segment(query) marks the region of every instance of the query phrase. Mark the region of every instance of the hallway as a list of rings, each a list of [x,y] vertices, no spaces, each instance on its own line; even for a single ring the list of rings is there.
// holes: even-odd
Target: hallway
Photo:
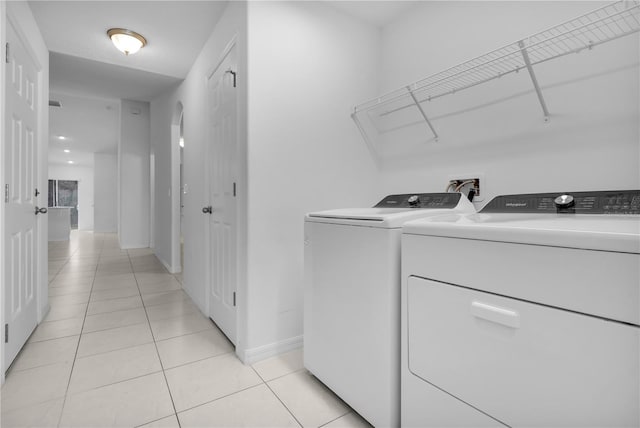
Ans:
[[[116,235],[73,231],[71,241],[49,243],[49,287],[51,310],[35,331],[9,370],[2,391],[2,427],[38,426],[43,427],[129,427],[142,426],[165,427],[302,426],[307,427],[368,426],[363,420],[303,368],[301,349],[248,366],[243,365],[234,354],[233,346],[211,321],[203,316],[182,288],[177,276],[170,275],[149,249],[120,250]]]

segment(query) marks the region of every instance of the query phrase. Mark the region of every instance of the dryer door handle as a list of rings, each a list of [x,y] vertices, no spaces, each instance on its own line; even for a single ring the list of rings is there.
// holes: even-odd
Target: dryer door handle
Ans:
[[[518,312],[507,308],[504,308],[477,301],[471,303],[471,313],[476,317],[512,328],[520,328],[520,316]]]

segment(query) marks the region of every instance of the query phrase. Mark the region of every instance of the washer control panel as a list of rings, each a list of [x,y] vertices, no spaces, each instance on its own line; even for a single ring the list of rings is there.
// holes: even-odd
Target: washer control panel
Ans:
[[[461,194],[459,193],[416,193],[410,194],[390,195],[384,198],[384,199],[374,206],[374,208],[413,208],[432,209],[455,208],[460,200]]]
[[[490,201],[480,212],[491,213],[539,213],[543,212],[554,213],[604,214],[640,215],[640,190],[626,190],[622,191],[606,191],[528,194],[510,195],[499,196]]]

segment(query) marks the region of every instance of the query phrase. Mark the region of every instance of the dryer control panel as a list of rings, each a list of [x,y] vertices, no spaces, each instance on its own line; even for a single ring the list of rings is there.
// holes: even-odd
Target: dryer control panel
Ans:
[[[390,195],[384,198],[384,199],[374,206],[374,208],[411,208],[434,209],[438,209],[455,208],[458,204],[462,195],[459,193],[416,193],[412,194],[408,194]]]
[[[499,196],[490,201],[480,212],[489,213],[542,213],[609,214],[640,215],[640,190],[624,190],[618,191],[574,192],[568,192],[508,195]]]

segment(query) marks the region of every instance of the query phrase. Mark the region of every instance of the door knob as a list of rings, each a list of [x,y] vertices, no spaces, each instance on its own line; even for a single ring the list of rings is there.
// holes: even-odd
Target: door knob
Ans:
[[[40,208],[36,206],[35,209],[35,215],[42,214],[46,214],[48,211],[46,207],[44,207]]]
[[[207,206],[202,208],[202,212],[206,214],[209,213],[207,214],[212,214],[213,210],[212,211],[212,206]]]

